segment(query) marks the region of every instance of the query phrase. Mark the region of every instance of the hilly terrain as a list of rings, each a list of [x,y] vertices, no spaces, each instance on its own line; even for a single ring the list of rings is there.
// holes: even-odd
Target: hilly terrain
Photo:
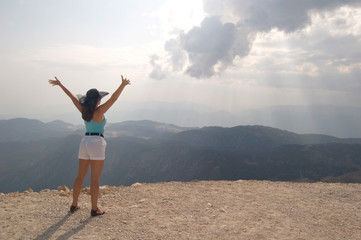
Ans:
[[[173,125],[148,121],[129,121],[118,123],[108,124],[106,128],[107,154],[101,181],[101,185],[130,185],[136,182],[155,182],[209,180],[250,180],[298,181],[361,182],[361,139],[343,139],[325,135],[307,134],[298,134],[274,128],[262,126],[238,126],[227,128],[218,127],[184,128]],[[47,188],[53,189],[60,185],[72,186],[77,170],[78,161],[77,156],[78,146],[84,131],[81,127],[61,122],[43,123],[37,120],[23,119],[16,119],[5,122],[6,127],[0,126],[7,131],[8,140],[0,138],[0,192],[8,192],[23,191],[30,188],[36,191]],[[40,133],[31,139],[32,135],[27,129]],[[85,185],[89,184],[88,178]]]

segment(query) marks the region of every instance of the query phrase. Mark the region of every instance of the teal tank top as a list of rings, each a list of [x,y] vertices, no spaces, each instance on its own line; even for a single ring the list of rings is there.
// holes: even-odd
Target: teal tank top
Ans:
[[[85,122],[86,132],[89,133],[95,133],[104,134],[104,128],[106,123],[106,119],[104,116],[104,120],[101,122],[96,122],[92,120],[88,122],[87,121],[83,121]]]

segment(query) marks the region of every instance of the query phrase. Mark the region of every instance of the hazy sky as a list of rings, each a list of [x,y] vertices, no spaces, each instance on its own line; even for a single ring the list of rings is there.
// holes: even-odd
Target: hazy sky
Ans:
[[[0,0],[0,50],[0,87],[3,97],[0,103],[0,118],[41,115],[50,117],[69,112],[74,115],[71,103],[59,89],[48,84],[47,80],[56,76],[75,94],[84,93],[90,88],[113,92],[120,82],[120,73],[131,79],[132,85],[126,88],[116,109],[131,108],[133,103],[142,104],[154,102],[188,102],[210,106],[215,109],[236,112],[250,108],[277,105],[344,105],[361,106],[361,1],[315,0],[180,0],[17,0]]]

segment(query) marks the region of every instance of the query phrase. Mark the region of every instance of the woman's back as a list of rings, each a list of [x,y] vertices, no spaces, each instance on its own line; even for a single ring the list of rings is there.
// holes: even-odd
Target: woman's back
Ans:
[[[88,122],[89,121],[84,121],[87,133],[95,133],[104,134],[104,128],[106,123],[106,119],[104,116],[103,121],[99,122],[92,120]]]

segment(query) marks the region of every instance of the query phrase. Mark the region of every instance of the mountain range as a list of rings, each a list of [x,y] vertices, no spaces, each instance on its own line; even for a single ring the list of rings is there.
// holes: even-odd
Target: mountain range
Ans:
[[[175,102],[171,103],[150,101],[148,102],[136,102],[132,101],[114,106],[114,109],[107,114],[107,118],[115,122],[122,122],[128,120],[139,120],[150,119],[157,122],[162,122],[169,123],[180,126],[191,127],[213,126],[230,127],[241,125],[262,125],[286,130],[297,133],[304,134],[312,133],[329,135],[344,138],[361,138],[361,128],[359,122],[361,118],[361,107],[349,105],[344,106],[326,105],[301,105],[297,106],[293,105],[267,106],[268,107],[234,110],[218,109],[212,106],[197,103],[185,102]],[[17,117],[24,117],[43,120],[41,121],[48,122],[54,119],[58,119],[75,124],[82,124],[79,115],[70,103],[47,109],[31,109],[31,112],[25,112],[17,114],[8,114],[0,113],[0,119],[9,119]],[[234,103],[235,106],[242,105],[242,103]],[[63,109],[70,109],[74,111],[67,111]]]
[[[256,108],[237,111],[218,110],[208,106],[191,103],[168,103],[150,102],[136,104],[132,103],[128,106],[111,113],[111,119],[118,121],[123,121],[127,119],[141,120],[142,119],[151,119],[158,122],[165,122],[175,124],[181,126],[199,127],[208,126],[214,126],[231,127],[241,125],[259,125],[268,126],[302,134],[313,133],[330,135],[344,138],[351,137],[356,138],[361,136],[361,130],[359,122],[361,118],[361,107],[349,106],[308,105],[292,106],[294,105],[271,106],[260,108]]]
[[[311,134],[298,134],[284,130],[260,125],[241,125],[233,127],[217,127],[187,128],[169,124],[150,121],[126,121],[117,123],[107,124],[106,129],[107,153],[101,181],[101,185],[128,185],[138,182],[212,180],[228,180],[245,179],[287,181],[361,182],[361,138],[339,138],[327,135]],[[35,191],[47,188],[55,188],[60,185],[72,186],[77,170],[78,161],[77,156],[78,146],[84,131],[83,126],[78,126],[60,121],[46,123],[31,119],[11,119],[9,120],[0,120],[0,159],[0,192],[23,191],[31,187]],[[90,184],[88,177],[84,185]]]

